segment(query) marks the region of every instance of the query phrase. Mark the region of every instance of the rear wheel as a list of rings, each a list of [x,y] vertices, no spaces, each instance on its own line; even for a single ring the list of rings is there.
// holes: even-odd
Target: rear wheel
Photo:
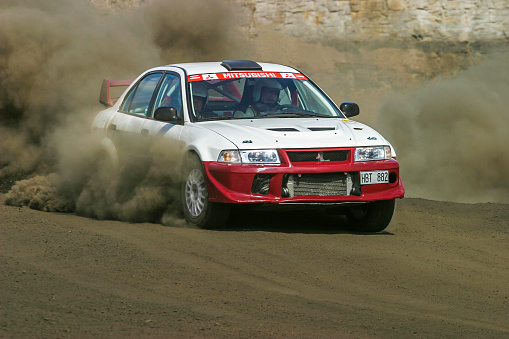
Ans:
[[[395,207],[395,200],[388,200],[376,201],[365,204],[350,207],[346,215],[349,222],[349,229],[361,232],[379,232],[385,229],[389,224],[393,215]]]
[[[186,160],[183,171],[182,200],[183,212],[188,222],[194,225],[202,228],[213,229],[223,226],[229,216],[230,206],[227,204],[210,202],[208,193],[205,173],[201,162],[196,155],[192,155]]]

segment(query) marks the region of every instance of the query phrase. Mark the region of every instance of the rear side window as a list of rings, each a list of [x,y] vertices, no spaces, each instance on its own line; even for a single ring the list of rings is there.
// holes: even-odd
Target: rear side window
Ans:
[[[136,87],[131,90],[122,104],[120,110],[124,112],[143,116],[147,115],[149,106],[155,89],[162,75],[161,73],[153,73],[155,74],[150,74],[141,80]]]

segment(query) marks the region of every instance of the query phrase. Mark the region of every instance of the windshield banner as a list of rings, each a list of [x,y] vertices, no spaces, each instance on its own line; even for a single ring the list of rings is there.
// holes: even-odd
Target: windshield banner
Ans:
[[[286,78],[295,79],[308,80],[308,78],[302,74],[298,73],[290,73],[268,72],[229,72],[227,73],[220,73],[200,74],[188,76],[188,81],[191,82],[195,81],[212,80],[223,80],[227,79],[248,78]]]

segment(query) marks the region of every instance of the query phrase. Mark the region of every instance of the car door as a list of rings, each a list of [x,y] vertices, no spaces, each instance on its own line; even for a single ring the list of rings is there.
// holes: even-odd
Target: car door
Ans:
[[[141,128],[149,116],[153,96],[163,75],[162,71],[148,74],[139,81],[136,86],[132,87],[119,107],[108,127],[108,131],[110,138],[114,144],[117,151],[119,162],[123,167],[131,168],[133,164],[139,164],[146,161],[147,154],[146,152],[149,142],[148,133]]]
[[[183,123],[170,123],[153,119],[155,110],[160,107],[174,107],[177,111],[178,116],[183,119],[184,108],[183,105],[183,87],[181,77],[176,73],[166,73],[161,81],[154,99],[154,103],[150,108],[150,119],[144,119],[140,132],[145,135],[150,139],[152,148],[156,142],[167,151],[165,155],[173,153],[176,154],[183,147],[179,140],[181,132],[183,127]]]

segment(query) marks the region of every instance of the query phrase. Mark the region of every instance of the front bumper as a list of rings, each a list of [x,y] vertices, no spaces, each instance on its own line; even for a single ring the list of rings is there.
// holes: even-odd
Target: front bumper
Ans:
[[[291,162],[285,150],[279,150],[281,164],[274,165],[235,164],[212,162],[204,162],[204,168],[208,179],[207,183],[210,201],[228,203],[321,203],[362,202],[403,198],[405,192],[403,184],[399,176],[399,163],[394,159],[380,161],[354,162],[352,158],[353,149],[349,149],[349,156],[344,161],[319,161]],[[359,171],[388,170],[390,182],[383,184],[360,185]],[[306,185],[304,190],[295,190],[293,187],[302,180]]]

